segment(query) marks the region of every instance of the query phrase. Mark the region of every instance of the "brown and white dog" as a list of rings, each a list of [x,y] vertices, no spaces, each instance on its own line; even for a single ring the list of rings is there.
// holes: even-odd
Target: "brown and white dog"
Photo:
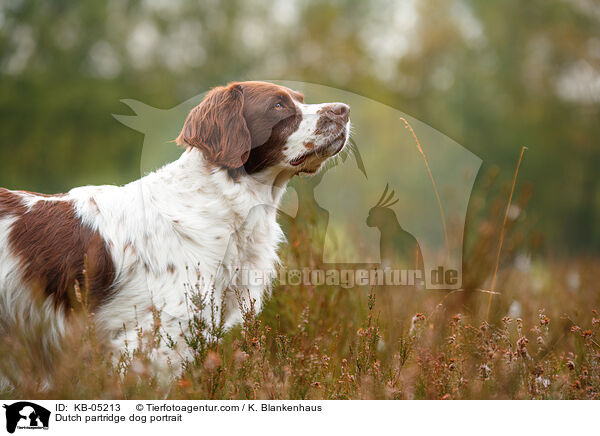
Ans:
[[[88,282],[90,302],[101,337],[117,352],[137,343],[136,326],[150,330],[154,324],[153,313],[160,311],[162,330],[180,344],[175,351],[163,342],[156,351],[155,361],[161,367],[181,362],[186,356],[183,338],[190,315],[186,292],[195,285],[203,293],[214,292],[217,300],[228,290],[238,290],[256,300],[258,307],[275,273],[278,245],[282,240],[282,232],[276,220],[276,210],[288,181],[297,173],[315,173],[325,161],[344,149],[349,133],[349,107],[343,103],[305,104],[301,94],[285,87],[263,82],[239,82],[213,89],[190,113],[177,140],[186,150],[177,161],[125,186],[90,186],[75,188],[66,194],[50,196],[20,191],[0,189],[0,333],[9,334],[14,329],[45,322],[44,348],[57,344],[69,327],[68,316],[74,284]],[[239,311],[232,311],[225,321],[227,327],[239,320]],[[264,278],[258,283],[249,281],[247,274]]]

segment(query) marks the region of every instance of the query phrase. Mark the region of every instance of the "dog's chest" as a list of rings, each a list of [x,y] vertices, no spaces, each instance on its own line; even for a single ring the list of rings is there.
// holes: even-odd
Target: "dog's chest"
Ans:
[[[185,319],[188,313],[187,296],[190,290],[198,290],[206,296],[214,291],[217,302],[227,289],[249,291],[251,297],[260,302],[261,295],[271,284],[278,259],[277,246],[282,239],[282,232],[276,220],[276,208],[264,204],[252,189],[221,184],[213,178],[203,177],[204,182],[195,185],[173,184],[174,177],[168,177],[157,174],[121,188],[105,187],[88,187],[78,189],[71,193],[76,200],[78,214],[85,223],[99,231],[111,253],[116,273],[111,299],[105,303],[99,314],[99,318],[109,330],[121,328],[124,318],[139,317],[151,318],[148,311],[153,307],[158,307],[174,319]]]
[[[136,272],[147,275],[150,279],[148,283],[157,286],[167,286],[170,282],[179,289],[200,284],[202,288],[209,288],[218,292],[229,287],[245,287],[246,280],[241,276],[250,271],[265,276],[265,286],[270,285],[266,281],[271,276],[277,261],[277,247],[282,238],[282,232],[276,220],[275,210],[271,207],[260,205],[244,210],[235,210],[227,209],[225,204],[210,212],[202,209],[186,213],[177,213],[177,219],[161,216],[153,219],[153,231],[140,241],[141,250],[129,258],[129,264],[137,265]]]

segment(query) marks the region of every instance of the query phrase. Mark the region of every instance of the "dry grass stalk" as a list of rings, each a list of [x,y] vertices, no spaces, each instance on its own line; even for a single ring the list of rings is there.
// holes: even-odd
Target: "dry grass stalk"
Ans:
[[[436,198],[439,208],[443,227],[447,256],[448,260],[450,257],[450,248],[447,227],[445,216],[439,193],[437,187],[436,183],[430,168],[428,160],[412,127],[408,121],[405,118],[401,117],[399,119],[405,123],[405,128],[409,129],[412,135],[417,146],[419,152],[422,156],[430,179],[435,193]]]
[[[523,158],[524,153],[527,147],[523,146],[521,150],[519,158],[513,179],[510,194],[503,220],[498,246],[494,271],[490,288],[491,293],[490,293],[486,315],[486,323],[489,319],[489,316],[493,294],[495,287],[501,252],[504,241],[506,224],[508,217],[519,171],[520,166]]]

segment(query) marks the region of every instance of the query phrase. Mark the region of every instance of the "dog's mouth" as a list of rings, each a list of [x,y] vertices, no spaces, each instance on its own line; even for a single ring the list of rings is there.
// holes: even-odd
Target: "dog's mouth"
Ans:
[[[340,153],[346,144],[346,129],[342,129],[339,135],[334,138],[333,140],[326,144],[303,154],[293,159],[288,163],[293,166],[298,166],[305,162],[309,158],[313,157],[321,161],[325,160]]]

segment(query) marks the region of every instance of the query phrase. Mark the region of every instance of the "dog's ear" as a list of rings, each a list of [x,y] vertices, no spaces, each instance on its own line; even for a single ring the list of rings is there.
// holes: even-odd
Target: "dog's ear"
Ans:
[[[176,141],[180,145],[186,145],[199,148],[204,154],[207,160],[222,167],[232,169],[241,168],[248,158],[251,146],[251,137],[243,113],[244,97],[242,87],[238,84],[232,84],[226,87],[219,87],[210,91],[201,104],[194,108],[187,117],[182,130]]]

